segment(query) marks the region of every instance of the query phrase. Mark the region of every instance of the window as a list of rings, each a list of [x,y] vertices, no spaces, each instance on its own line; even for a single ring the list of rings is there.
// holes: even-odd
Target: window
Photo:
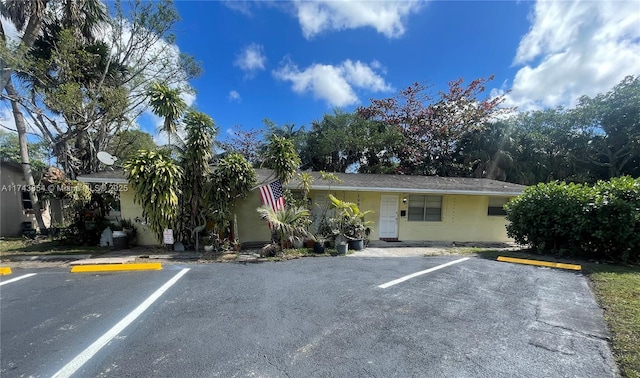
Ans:
[[[32,203],[30,199],[29,192],[27,191],[22,191],[22,205],[24,210],[30,210],[33,208]]]
[[[506,211],[504,210],[504,206],[510,199],[506,197],[490,197],[489,200],[487,215],[492,216],[506,216]]]
[[[442,196],[409,195],[408,214],[408,221],[441,221],[442,205]]]

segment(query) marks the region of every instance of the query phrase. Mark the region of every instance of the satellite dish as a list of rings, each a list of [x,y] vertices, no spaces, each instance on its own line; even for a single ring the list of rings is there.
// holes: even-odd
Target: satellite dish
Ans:
[[[101,151],[97,153],[97,157],[99,161],[106,165],[113,165],[117,159],[117,158],[108,153],[104,151]]]

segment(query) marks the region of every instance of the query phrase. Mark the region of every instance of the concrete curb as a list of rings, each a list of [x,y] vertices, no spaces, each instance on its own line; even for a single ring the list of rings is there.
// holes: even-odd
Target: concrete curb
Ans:
[[[130,271],[151,270],[162,270],[162,263],[127,263],[125,264],[105,264],[83,265],[79,265],[73,266],[70,272],[73,273],[96,272]]]
[[[496,261],[515,263],[522,264],[539,266],[556,268],[572,270],[581,271],[581,265],[569,264],[563,263],[559,263],[543,261],[531,260],[526,259],[514,258],[499,256]]]

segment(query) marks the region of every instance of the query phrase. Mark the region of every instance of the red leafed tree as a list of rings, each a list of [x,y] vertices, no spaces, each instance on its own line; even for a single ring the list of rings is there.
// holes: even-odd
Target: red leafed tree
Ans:
[[[260,150],[262,143],[260,139],[263,130],[250,130],[246,131],[239,125],[234,125],[226,142],[221,142],[219,146],[227,152],[236,152],[242,155],[249,163],[254,164],[258,163],[260,156]]]
[[[490,76],[489,78],[478,78],[464,87],[462,78],[449,82],[449,92],[439,91],[435,97],[428,93],[428,87],[419,83],[415,83],[391,98],[372,100],[370,106],[358,108],[358,113],[365,118],[378,120],[401,129],[404,140],[396,154],[399,160],[399,172],[406,174],[416,174],[449,176],[457,174],[460,170],[454,158],[459,143],[464,136],[471,132],[482,128],[486,122],[497,116],[504,110],[498,107],[504,100],[504,95],[481,100],[477,99],[486,89],[485,84],[494,78]]]

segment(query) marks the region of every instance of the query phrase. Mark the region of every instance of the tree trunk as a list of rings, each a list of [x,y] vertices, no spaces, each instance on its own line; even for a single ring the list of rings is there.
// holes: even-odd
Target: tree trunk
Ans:
[[[28,149],[26,133],[26,123],[22,112],[17,101],[18,95],[10,79],[5,88],[11,100],[11,105],[15,120],[16,129],[18,133],[21,161],[24,177],[29,189],[29,195],[38,226],[41,231],[46,229],[42,216],[38,196],[35,190],[35,183],[32,172],[28,153]]]
[[[40,31],[45,8],[49,0],[34,0],[31,9],[31,13],[23,35],[21,41],[18,52],[18,58],[24,57],[24,52],[28,51],[33,45]],[[0,72],[0,87],[5,87],[11,84],[10,80],[13,72],[13,68],[7,66],[6,62],[2,61],[2,64]]]

